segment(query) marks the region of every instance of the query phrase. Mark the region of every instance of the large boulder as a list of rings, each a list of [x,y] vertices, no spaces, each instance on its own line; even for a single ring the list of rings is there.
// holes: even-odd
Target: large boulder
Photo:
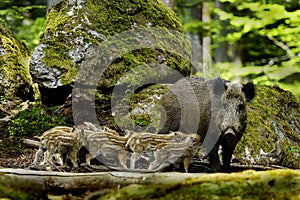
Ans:
[[[248,105],[247,110],[248,115],[247,128],[245,133],[235,150],[234,154],[238,160],[244,164],[273,165],[278,165],[293,168],[300,168],[300,105],[296,98],[293,94],[278,87],[261,86],[257,86],[256,96],[252,102]]]
[[[87,0],[77,0],[69,1],[65,0],[57,4],[50,9],[47,14],[47,21],[44,33],[41,37],[40,43],[33,52],[30,64],[30,71],[34,82],[38,83],[42,98],[43,104],[62,104],[71,91],[79,69],[86,66],[98,65],[101,60],[109,65],[103,73],[104,75],[98,83],[98,88],[102,88],[98,96],[102,96],[102,92],[117,84],[121,77],[127,72],[137,66],[151,67],[164,64],[180,73],[184,76],[189,75],[191,68],[190,61],[190,46],[181,24],[173,12],[166,7],[162,2],[153,0],[148,1],[136,0],[111,1],[105,0],[99,0],[95,1]],[[104,55],[111,55],[106,61],[104,57],[99,55],[105,51]],[[161,34],[157,34],[157,29],[154,28],[159,28]],[[172,31],[177,32],[172,35]],[[165,75],[170,77],[170,73]]]
[[[0,90],[1,104],[9,101],[16,103],[22,101],[29,100],[33,100],[34,96],[31,77],[29,71],[29,60],[30,58],[29,51],[23,42],[18,39],[13,32],[6,27],[0,23]]]

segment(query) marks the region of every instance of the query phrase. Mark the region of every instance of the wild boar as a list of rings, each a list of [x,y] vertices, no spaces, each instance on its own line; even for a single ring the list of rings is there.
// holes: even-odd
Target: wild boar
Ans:
[[[186,137],[179,141],[171,141],[159,143],[155,148],[154,155],[154,161],[152,161],[149,165],[148,171],[149,170],[154,170],[157,168],[164,168],[165,166],[169,166],[170,164],[174,164],[182,162],[185,172],[188,172],[188,169],[191,161],[195,153],[195,148],[197,148],[197,145],[200,139],[198,134],[185,134]]]
[[[146,132],[133,132],[135,133],[128,134],[128,139],[125,146],[127,148],[133,152],[131,158],[131,164],[130,168],[133,169],[135,168],[135,164],[137,160],[138,160],[143,156],[143,152],[147,152],[151,154],[156,151],[161,144],[174,144],[175,147],[172,149],[176,149],[177,145],[188,137],[188,135],[181,132],[171,132],[168,134],[157,134]],[[174,150],[175,157],[179,158],[178,153],[178,149],[180,148],[179,146],[176,153]],[[156,163],[156,165],[162,164],[160,163]],[[181,146],[181,152],[183,152],[182,149],[183,149]],[[168,151],[171,152],[172,150]],[[186,145],[185,148],[187,148]]]
[[[88,149],[89,153],[86,157],[86,163],[91,166],[91,160],[99,156],[100,156],[100,160],[99,161],[103,163],[101,164],[106,164],[110,167],[114,166],[116,167],[123,168],[127,168],[126,164],[127,154],[127,150],[125,149],[125,145],[127,141],[127,138],[125,137],[120,136],[117,132],[111,129],[107,128],[103,128],[102,130],[96,132],[85,130],[84,131],[87,136],[87,144],[86,148]]]
[[[34,161],[31,165],[36,166],[41,156],[44,156],[44,161],[39,165],[44,165],[48,163],[52,164],[52,160],[53,156],[57,157],[56,154],[60,155],[59,159],[61,160],[60,163],[62,165],[66,165],[67,159],[68,158],[70,159],[74,167],[78,167],[77,157],[77,153],[78,153],[81,147],[85,146],[85,145],[81,129],[74,128],[61,126],[57,126],[45,132],[39,137],[40,141],[39,149],[35,155]]]
[[[246,102],[254,98],[255,94],[255,87],[253,83],[248,83],[244,85],[235,83],[231,83],[220,78],[212,78],[188,77],[179,80],[164,94],[161,100],[161,104],[164,109],[159,133],[167,134],[170,131],[180,131],[188,134],[197,132],[200,136],[200,143],[202,148],[206,150],[212,171],[219,171],[221,168],[218,152],[219,146],[222,145],[222,157],[223,163],[222,170],[228,172],[233,152],[238,142],[245,131],[247,118],[246,107]]]

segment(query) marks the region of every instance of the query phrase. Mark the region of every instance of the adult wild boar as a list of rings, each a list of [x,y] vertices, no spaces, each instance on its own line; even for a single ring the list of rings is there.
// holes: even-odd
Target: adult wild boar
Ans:
[[[221,168],[218,152],[219,146],[222,145],[222,157],[223,163],[222,170],[227,172],[230,168],[230,163],[234,149],[245,131],[247,118],[246,110],[245,106],[246,102],[254,98],[255,92],[254,84],[250,83],[244,85],[235,83],[231,83],[219,78],[212,78],[189,77],[178,80],[164,95],[161,100],[161,104],[164,109],[159,133],[167,134],[170,131],[181,131],[189,134],[194,133],[198,133],[201,139],[199,146],[206,150],[212,171],[219,171]]]

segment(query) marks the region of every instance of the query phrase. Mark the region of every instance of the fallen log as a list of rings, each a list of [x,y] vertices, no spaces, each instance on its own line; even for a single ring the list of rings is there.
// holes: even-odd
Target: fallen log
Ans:
[[[57,172],[39,171],[19,169],[0,169],[0,185],[0,189],[4,187],[9,187],[10,190],[25,191],[27,195],[32,196],[42,195],[42,190],[49,195],[62,195],[71,194],[75,196],[91,193],[91,198],[86,199],[103,199],[116,198],[129,199],[158,198],[167,198],[172,199],[178,195],[183,199],[198,199],[206,197],[210,199],[217,196],[223,199],[230,199],[236,197],[257,197],[266,197],[263,195],[268,195],[273,198],[278,199],[282,197],[290,197],[296,199],[300,197],[300,171],[296,170],[284,169],[263,171],[257,172],[253,170],[248,170],[243,172],[227,174],[225,173],[215,173],[211,174],[195,173],[162,172],[154,173],[107,172],[89,173],[73,173]],[[1,180],[10,180],[9,184],[14,182],[17,179],[20,184],[11,184],[7,186],[7,182],[1,182]],[[29,187],[23,187],[24,183],[36,186],[34,190]],[[8,193],[2,195],[0,190],[0,197],[7,197]],[[20,186],[23,190],[18,190]],[[47,199],[43,197],[41,199]]]
[[[276,165],[265,165],[267,166],[253,164],[243,165],[239,163],[231,163],[230,166],[230,172],[239,172],[247,170],[252,170],[261,171],[279,169],[289,169],[287,168],[282,166]],[[208,162],[204,162],[199,160],[193,160],[189,169],[189,172],[195,173],[200,172],[205,172],[209,173],[213,172],[211,170]]]
[[[56,172],[42,171],[38,171],[22,169],[2,168],[4,169],[0,169],[0,173],[7,177],[33,181],[38,184],[45,185],[48,193],[56,195],[69,194],[83,194],[89,191],[95,191],[105,189],[115,189],[134,184],[140,184],[144,185],[155,184],[160,183],[165,184],[177,182],[180,182],[186,179],[191,178],[195,176],[195,174],[189,173],[168,172],[154,173],[141,173],[119,172],[105,172],[83,173]],[[203,174],[197,174],[197,176],[201,176]]]
[[[21,177],[23,176],[10,176],[9,174],[3,173],[4,174],[0,174],[0,199],[10,199],[14,200],[21,199],[35,199],[46,200],[48,199],[47,194],[46,188],[44,184],[36,181],[33,179],[25,179]]]
[[[130,185],[119,190],[101,191],[92,194],[85,199],[89,200],[126,199],[251,199],[255,200],[264,199],[300,199],[300,170],[274,170],[257,172],[252,170],[242,172],[228,174],[222,173],[218,173],[203,175],[194,174],[194,177],[186,179],[178,183],[159,183],[151,185]]]

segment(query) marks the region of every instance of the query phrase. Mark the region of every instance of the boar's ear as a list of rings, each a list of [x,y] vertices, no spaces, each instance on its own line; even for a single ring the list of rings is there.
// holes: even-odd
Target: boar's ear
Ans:
[[[229,83],[231,82],[225,79],[222,79],[222,82],[225,89],[225,92],[228,88],[228,83]]]
[[[255,86],[251,81],[250,83],[244,84],[242,90],[245,94],[247,102],[248,101],[250,101],[254,98],[255,94]]]

